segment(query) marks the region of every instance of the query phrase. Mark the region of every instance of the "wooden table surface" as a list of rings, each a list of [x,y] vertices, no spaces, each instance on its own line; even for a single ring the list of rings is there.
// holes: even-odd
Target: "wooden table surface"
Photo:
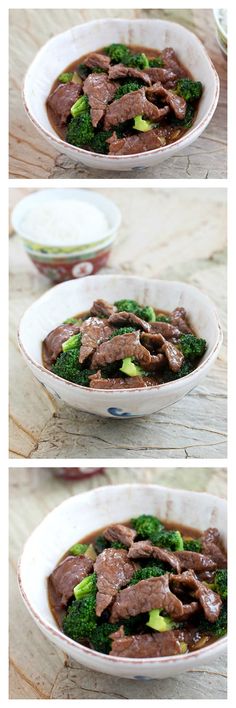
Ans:
[[[144,171],[141,176],[147,178],[181,178],[185,179],[198,178],[226,178],[226,108],[227,96],[226,91],[227,69],[226,60],[217,43],[212,10],[144,10],[122,10],[72,9],[58,10],[44,9],[40,10],[21,9],[10,11],[10,178],[56,178],[69,179],[103,178],[140,179],[140,170],[134,170],[130,173],[90,170],[82,165],[71,161],[66,156],[55,151],[36,130],[29,120],[24,110],[21,95],[23,79],[27,69],[38,50],[53,35],[66,30],[72,26],[92,19],[106,17],[163,18],[179,22],[197,34],[204,44],[215,66],[220,78],[221,87],[219,103],[214,116],[209,126],[198,140],[175,157],[171,158],[159,166],[155,166]]]
[[[182,401],[152,416],[119,422],[82,413],[52,398],[33,376],[19,353],[16,339],[17,325],[26,308],[50,286],[49,282],[37,272],[25,253],[17,237],[10,238],[10,367],[10,456],[18,458],[116,458],[157,458],[221,458],[226,457],[226,336],[218,359],[203,384],[188,394]],[[185,281],[198,287],[212,298],[219,312],[224,330],[226,326],[226,259],[225,207],[226,191],[221,189],[162,189],[105,189],[97,191],[113,199],[122,211],[122,225],[107,268],[103,269],[104,273],[114,272]],[[25,194],[25,190],[11,190],[11,199],[15,202]]]
[[[117,678],[92,671],[75,662],[47,641],[36,626],[27,611],[20,597],[16,580],[16,572],[17,562],[24,543],[32,531],[50,510],[70,496],[104,484],[129,483],[155,483],[171,487],[211,493],[226,498],[227,473],[225,469],[213,468],[140,469],[126,468],[107,468],[104,476],[99,475],[81,482],[69,482],[53,477],[49,469],[26,468],[10,469],[10,675],[10,698],[57,699],[143,699],[147,698],[220,699],[226,698],[226,654],[210,663],[203,663],[200,667],[182,675],[177,679],[153,680],[148,682],[148,688],[145,683]]]

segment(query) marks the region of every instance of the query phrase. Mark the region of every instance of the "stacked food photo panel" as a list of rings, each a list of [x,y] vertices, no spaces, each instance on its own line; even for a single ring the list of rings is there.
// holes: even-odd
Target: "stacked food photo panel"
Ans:
[[[93,3],[93,7],[71,1],[69,8],[60,3],[14,3],[9,12],[9,439],[8,466],[9,500],[9,669],[3,700],[81,701],[164,700],[227,700],[227,327],[227,29],[231,17],[227,8],[192,6],[157,7],[155,3]],[[2,495],[3,514],[6,507],[6,488]]]

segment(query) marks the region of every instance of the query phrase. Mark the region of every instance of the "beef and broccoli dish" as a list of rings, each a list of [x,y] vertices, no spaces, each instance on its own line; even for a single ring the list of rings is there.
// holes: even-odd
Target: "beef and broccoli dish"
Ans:
[[[72,145],[102,154],[117,155],[129,155],[144,152],[162,147],[179,139],[193,124],[203,87],[201,81],[194,81],[187,70],[181,63],[172,48],[166,48],[162,51],[140,47],[131,47],[121,44],[113,44],[82,57],[66,68],[54,83],[47,99],[48,116],[53,127],[61,138]]]
[[[115,524],[74,544],[52,572],[48,580],[48,589],[50,606],[57,624],[68,637],[99,652],[119,657],[143,658],[168,656],[187,653],[205,647],[223,636],[227,630],[227,560],[218,529],[209,527],[203,534],[182,526],[177,529],[150,515],[142,515],[124,524]]]
[[[185,308],[179,307],[169,313],[158,310],[149,305],[144,306],[133,300],[123,299],[111,304],[99,298],[93,304],[89,311],[71,318],[57,327],[48,334],[43,343],[43,360],[44,366],[60,377],[77,384],[95,389],[119,389],[142,388],[166,383],[187,375],[196,368],[205,352],[207,347],[206,341],[196,336],[189,323]]]

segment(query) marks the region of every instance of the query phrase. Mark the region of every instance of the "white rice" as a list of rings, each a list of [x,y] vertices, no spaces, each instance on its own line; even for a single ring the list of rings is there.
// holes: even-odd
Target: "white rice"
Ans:
[[[50,246],[56,246],[69,247],[75,245],[85,245],[98,242],[105,237],[109,227],[107,219],[103,212],[96,206],[88,202],[70,199],[64,199],[61,201],[53,199],[48,202],[37,204],[31,207],[27,213],[22,217],[20,225],[20,230],[24,233],[24,237],[29,239],[35,243]]]

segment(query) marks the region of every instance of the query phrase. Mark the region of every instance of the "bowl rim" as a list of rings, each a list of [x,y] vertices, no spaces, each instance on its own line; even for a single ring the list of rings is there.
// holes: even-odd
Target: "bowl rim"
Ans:
[[[223,27],[220,20],[220,14],[219,14],[222,9],[226,9],[227,12],[227,7],[225,8],[213,8],[212,11],[214,17],[215,23],[219,32],[221,33],[227,44],[228,37],[228,34]]]
[[[100,656],[103,660],[106,659],[110,663],[129,665],[138,665],[145,666],[150,663],[155,665],[179,662],[188,660],[193,657],[200,656],[204,659],[209,654],[216,652],[218,648],[224,649],[227,645],[227,634],[214,642],[207,647],[184,654],[161,657],[137,658],[112,656],[98,652],[75,641],[66,636],[59,628],[55,628],[38,613],[33,607],[24,589],[21,574],[21,568],[25,551],[32,538],[39,530],[43,525],[46,519],[53,515],[54,512],[61,507],[67,505],[71,499],[83,498],[86,495],[102,495],[104,490],[109,492],[113,488],[126,491],[136,488],[144,491],[145,488],[156,490],[164,490],[172,493],[176,496],[195,497],[197,502],[203,496],[210,501],[217,499],[227,508],[227,500],[207,492],[199,492],[183,489],[179,489],[152,484],[140,484],[138,483],[132,484],[127,483],[118,485],[106,485],[89,490],[69,497],[53,508],[41,521],[32,532],[24,544],[17,566],[17,580],[21,595],[29,612],[35,619],[37,624],[49,634],[59,639],[66,644],[77,649],[86,656],[91,656],[96,658]]]
[[[58,37],[60,37],[68,33],[73,29],[87,25],[107,24],[107,21],[115,23],[120,22],[126,23],[128,21],[124,18],[106,18],[104,19],[92,20],[88,22],[75,25],[51,38],[38,50],[25,75],[22,92],[22,98],[25,110],[28,116],[37,129],[47,137],[49,141],[54,142],[65,149],[70,149],[76,155],[89,155],[104,163],[108,158],[116,162],[120,160],[125,161],[140,156],[144,157],[149,154],[166,154],[172,150],[174,146],[186,146],[190,141],[190,136],[198,137],[204,129],[204,125],[209,123],[216,109],[219,100],[220,82],[218,74],[212,61],[199,37],[193,32],[180,23],[154,18],[134,18],[135,23],[149,23],[168,24],[172,26],[181,27],[189,36],[193,36],[198,44],[200,50],[205,56],[212,71],[212,80],[214,80],[215,92],[211,105],[201,120],[198,126],[193,126],[188,129],[184,135],[172,143],[164,146],[143,152],[139,152],[131,155],[106,155],[74,146],[62,139],[56,134],[43,127],[31,112],[27,104],[26,91],[26,84],[30,70],[34,63],[36,58],[41,54],[46,46]]]
[[[33,236],[24,235],[20,228],[20,218],[19,214],[22,203],[27,201],[29,205],[32,200],[34,208],[34,202],[36,199],[36,204],[50,203],[51,200],[60,201],[59,191],[66,194],[75,192],[75,200],[79,202],[83,201],[83,194],[91,196],[91,200],[88,200],[88,204],[92,203],[106,216],[105,212],[102,205],[108,204],[113,210],[112,219],[113,223],[109,228],[109,224],[104,236],[94,244],[81,244],[79,253],[84,253],[88,252],[88,248],[93,251],[98,249],[107,244],[108,239],[111,244],[115,239],[122,222],[122,217],[121,210],[114,200],[107,196],[93,189],[80,187],[69,187],[68,189],[63,187],[57,187],[52,190],[44,187],[39,191],[38,187],[31,193],[26,195],[20,199],[14,207],[11,213],[11,221],[14,231],[23,242],[24,246],[28,243],[32,243],[36,245],[40,248],[64,248],[59,244],[43,244],[33,240]],[[41,200],[41,195],[46,194],[52,198],[50,199]],[[101,203],[100,207],[95,204],[97,196]],[[78,248],[78,244],[74,244],[69,248]],[[95,195],[95,200],[92,199],[93,195]],[[64,198],[60,199],[63,203]]]
[[[155,278],[142,278],[138,276],[124,276],[119,274],[105,275],[96,274],[92,277],[119,279],[128,278],[134,280],[149,280],[160,284],[182,285],[186,288],[192,289],[197,292],[200,292],[208,302],[210,306],[215,319],[215,323],[217,328],[217,337],[214,345],[204,361],[200,361],[199,365],[191,372],[185,376],[176,380],[151,386],[147,388],[133,387],[131,390],[133,394],[145,395],[148,391],[169,390],[174,388],[176,391],[181,388],[184,380],[193,381],[199,371],[207,367],[212,358],[217,356],[223,341],[223,333],[221,324],[214,305],[206,294],[191,284],[180,281],[174,281]],[[131,392],[129,389],[94,389],[77,384],[63,379],[39,363],[28,354],[22,341],[20,331],[22,321],[28,311],[39,301],[46,300],[49,293],[52,289],[66,287],[68,288],[68,283],[76,283],[76,280],[69,280],[55,285],[44,293],[27,308],[20,320],[17,331],[17,339],[19,348],[25,358],[39,371],[48,374],[52,381],[54,380],[62,382],[69,387],[77,390],[95,394],[98,398],[105,394],[109,397],[115,394],[120,394],[124,395]],[[84,279],[80,277],[80,282]]]

